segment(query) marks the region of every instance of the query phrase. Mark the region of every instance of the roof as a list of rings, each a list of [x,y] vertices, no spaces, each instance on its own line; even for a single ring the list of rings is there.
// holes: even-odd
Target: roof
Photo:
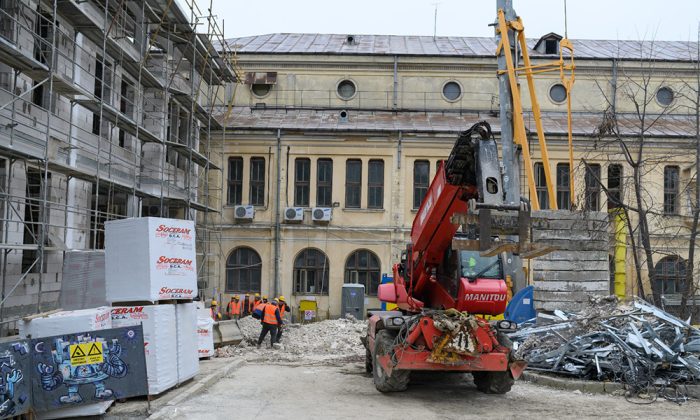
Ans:
[[[489,122],[496,133],[500,132],[500,119],[491,115],[487,112],[479,113],[404,112],[394,113],[390,112],[348,111],[348,122],[340,122],[338,110],[278,109],[252,109],[248,107],[235,107],[226,126],[230,128],[245,130],[265,130],[274,129],[331,132],[381,132],[454,133],[464,130],[476,122],[482,120]],[[659,119],[647,132],[647,136],[658,137],[691,137],[695,135],[694,117],[683,115],[666,115]],[[603,113],[575,113],[573,117],[573,134],[579,136],[591,136],[602,121]],[[548,112],[543,114],[542,122],[546,135],[567,135],[567,113],[556,113]],[[634,135],[638,126],[632,114],[618,114],[619,125],[624,135]],[[526,112],[525,119],[526,129],[536,133],[535,120]],[[216,117],[223,125],[223,113]]]
[[[276,33],[228,39],[229,47],[240,53],[255,54],[318,54],[341,55],[398,55],[411,56],[494,57],[496,48],[496,37],[440,37],[397,35],[353,35],[353,43],[347,43],[348,34],[318,34]],[[669,41],[581,40],[572,40],[576,58],[581,59],[647,59],[677,61],[686,61],[697,60],[697,42]],[[528,39],[528,46],[532,57],[547,56],[532,50],[539,39]]]

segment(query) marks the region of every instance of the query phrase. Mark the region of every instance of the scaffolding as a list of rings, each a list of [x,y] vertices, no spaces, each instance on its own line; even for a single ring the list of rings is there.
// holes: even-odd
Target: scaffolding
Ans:
[[[1,272],[0,330],[4,335],[20,317],[57,307],[64,252],[104,248],[104,222],[125,217],[156,216],[196,220],[198,244],[198,287],[202,294],[219,274],[221,239],[216,225],[220,224],[223,183],[221,168],[224,142],[218,138],[225,129],[213,116],[211,110],[222,103],[226,86],[238,81],[221,28],[213,15],[211,1],[203,8],[194,0],[95,0],[0,0],[0,205],[0,267]]]

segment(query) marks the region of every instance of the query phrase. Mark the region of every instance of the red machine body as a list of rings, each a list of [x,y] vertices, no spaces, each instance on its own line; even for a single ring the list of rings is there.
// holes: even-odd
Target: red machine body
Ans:
[[[488,168],[498,168],[498,153],[488,123],[478,123],[460,135],[447,162],[441,163],[413,222],[410,241],[400,263],[393,265],[394,283],[379,285],[379,300],[396,304],[402,311],[374,313],[370,318],[367,337],[364,341],[368,351],[367,367],[374,372],[375,386],[383,392],[405,389],[409,370],[433,370],[483,372],[473,375],[478,388],[485,391],[506,392],[525,367],[524,363],[512,360],[510,342],[493,326],[478,315],[496,315],[505,312],[508,296],[508,289],[499,256],[482,257],[478,250],[453,248],[453,241],[458,233],[459,224],[453,220],[453,216],[468,213],[469,203],[484,202],[486,186],[491,182],[490,193],[496,197],[501,184],[494,178],[489,178]],[[479,243],[471,236],[466,242]],[[497,208],[491,200],[488,208]]]

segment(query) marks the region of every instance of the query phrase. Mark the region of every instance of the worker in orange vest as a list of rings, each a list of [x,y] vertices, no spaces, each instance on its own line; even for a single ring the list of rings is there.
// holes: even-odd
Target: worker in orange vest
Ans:
[[[213,299],[211,302],[210,311],[210,315],[214,321],[218,321],[221,320],[221,315],[218,310],[218,305],[217,301]]]
[[[252,313],[255,308],[261,301],[259,293],[255,293],[254,298],[249,304],[249,313],[253,314]]]
[[[264,340],[269,331],[270,335],[270,347],[271,349],[276,342],[277,332],[279,327],[282,327],[283,323],[278,306],[278,301],[274,298],[271,303],[261,303],[263,306],[263,310],[261,322],[262,326],[261,334],[257,343],[257,347],[259,348]]]
[[[227,314],[230,319],[239,319],[241,315],[242,304],[241,304],[239,295],[235,295],[231,297],[231,300],[227,306]]]
[[[278,300],[278,310],[279,308],[281,318],[284,320],[284,316],[286,312],[291,312],[291,308],[289,306],[286,302],[284,296],[279,296],[277,300]],[[280,342],[282,336],[283,330],[282,326],[280,325],[277,332],[276,342]]]

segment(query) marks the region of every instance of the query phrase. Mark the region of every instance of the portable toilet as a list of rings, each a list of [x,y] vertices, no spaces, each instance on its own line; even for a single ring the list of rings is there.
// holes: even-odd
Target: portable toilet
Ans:
[[[345,317],[348,313],[352,315],[357,319],[360,320],[364,319],[364,304],[365,294],[364,285],[358,284],[344,284],[342,288],[341,305],[341,317]]]

